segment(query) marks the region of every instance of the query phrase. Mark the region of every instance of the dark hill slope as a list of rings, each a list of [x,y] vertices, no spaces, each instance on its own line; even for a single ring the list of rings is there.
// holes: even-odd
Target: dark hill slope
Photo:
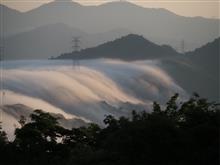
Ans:
[[[175,51],[175,50],[168,46],[160,46],[153,43],[147,40],[143,37],[138,35],[130,34],[128,35],[110,42],[105,43],[93,48],[90,48],[82,50],[78,52],[67,53],[62,55],[57,58],[60,59],[86,59],[107,58],[114,59],[129,60],[134,60],[151,59],[155,59],[164,57],[175,56],[179,54]]]
[[[219,61],[220,51],[219,53],[220,45],[220,38],[218,38],[214,40],[214,41],[207,44],[203,46],[202,47],[195,50],[186,54],[188,56],[189,60],[193,62],[195,64],[201,67],[205,70],[211,74],[215,73],[216,75],[217,71],[219,74]]]
[[[203,96],[213,100],[218,100],[218,102],[220,98],[219,93],[219,83],[220,85],[219,78],[220,74],[219,73],[219,67],[220,63],[219,58],[220,54],[219,53],[219,43],[220,39],[219,38],[209,43],[191,52],[186,53],[185,56],[180,56],[176,58],[165,59],[161,61],[162,65],[162,66],[175,81],[182,87],[187,91],[190,93],[195,92],[197,92]]]

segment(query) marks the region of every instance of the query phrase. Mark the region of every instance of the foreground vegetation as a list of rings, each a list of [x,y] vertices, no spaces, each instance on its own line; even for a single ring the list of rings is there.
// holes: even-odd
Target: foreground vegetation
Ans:
[[[90,124],[86,127],[75,128],[68,130],[62,127],[58,123],[58,119],[51,116],[51,115],[40,110],[36,110],[31,116],[31,122],[27,123],[23,116],[20,121],[21,128],[17,128],[15,132],[15,141],[9,142],[4,131],[0,130],[0,146],[1,164],[32,165],[46,164],[51,165],[106,165],[217,165],[219,158],[219,128],[220,116],[219,105],[201,98],[195,94],[191,99],[179,104],[177,93],[168,101],[165,108],[161,108],[158,103],[154,103],[152,113],[143,112],[139,113],[133,112],[131,118],[122,117],[116,120],[113,116],[107,116],[104,120],[106,127],[102,128],[95,124]]]

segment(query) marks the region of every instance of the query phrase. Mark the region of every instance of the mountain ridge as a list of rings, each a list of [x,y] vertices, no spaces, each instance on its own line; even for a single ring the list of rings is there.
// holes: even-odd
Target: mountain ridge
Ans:
[[[160,46],[146,39],[142,36],[133,34],[130,34],[117,39],[113,40],[115,41],[110,41],[93,48],[90,48],[82,50],[78,52],[67,53],[57,57],[57,59],[87,59],[106,58],[115,59],[128,60],[128,61],[132,60],[151,59],[155,59],[163,57],[167,57],[171,56],[180,55],[174,49],[169,46],[165,45]]]
[[[7,14],[5,15],[4,28],[5,29],[4,33],[6,36],[26,31],[27,29],[31,29],[49,24],[59,23],[63,23],[88,33],[101,33],[115,29],[126,28],[130,31],[140,35],[144,35],[144,37],[149,38],[155,42],[161,44],[167,44],[177,47],[177,41],[185,40],[187,46],[187,50],[191,50],[204,44],[212,40],[217,36],[219,36],[219,32],[218,25],[220,20],[201,18],[194,18],[181,16],[164,9],[144,8],[134,4],[126,2],[113,2],[97,6],[83,6],[77,3],[68,1],[63,3],[57,2],[53,2],[43,5],[40,7],[22,14],[22,16],[10,18]],[[67,5],[70,3],[74,5]]]
[[[74,1],[70,0],[56,0],[46,3],[43,4],[35,8],[25,11],[16,10],[16,9],[9,7],[3,4],[0,4],[0,8],[2,6],[12,10],[14,10],[20,13],[26,13],[30,12],[34,10],[36,10],[44,6],[45,6],[57,3],[68,3],[72,5],[76,5],[78,6],[91,8],[92,7],[99,7],[108,6],[116,4],[129,4],[140,8],[147,9],[158,10],[162,10],[168,13],[173,14],[177,16],[179,16],[189,18],[207,19],[210,20],[208,19],[215,20],[220,20],[217,18],[209,18],[201,16],[188,16],[180,15],[167,9],[163,8],[156,8],[144,7],[128,1],[113,1],[107,2],[97,5],[84,5]]]

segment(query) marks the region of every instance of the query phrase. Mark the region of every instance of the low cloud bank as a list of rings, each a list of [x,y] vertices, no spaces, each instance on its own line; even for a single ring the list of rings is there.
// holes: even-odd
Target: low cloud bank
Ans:
[[[3,98],[3,104],[23,104],[35,109],[42,109],[50,112],[63,114],[65,117],[70,118],[75,116],[84,118],[90,121],[101,123],[105,114],[112,114],[117,116],[129,114],[131,110],[135,107],[139,110],[149,110],[152,104],[152,101],[157,101],[164,102],[172,95],[177,92],[182,94],[182,96],[187,96],[183,89],[174,82],[171,77],[160,68],[160,64],[155,61],[132,62],[125,62],[114,60],[103,60],[90,60],[80,61],[80,66],[72,66],[72,61],[55,61],[51,60],[39,61],[9,61],[4,63],[4,69],[2,71],[3,90],[5,94]]]

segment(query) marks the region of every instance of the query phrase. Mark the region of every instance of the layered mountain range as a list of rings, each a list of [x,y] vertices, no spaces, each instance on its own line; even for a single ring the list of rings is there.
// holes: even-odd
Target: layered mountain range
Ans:
[[[10,124],[10,129],[14,128],[12,123],[17,124],[20,115],[28,116],[39,105],[41,109],[53,111],[53,115],[61,117],[61,123],[66,127],[79,126],[87,123],[80,117],[98,123],[102,123],[103,115],[110,114],[118,117],[122,115],[128,116],[133,109],[138,110],[150,109],[152,102],[158,100],[163,102],[173,94],[177,92],[183,97],[187,97],[193,92],[197,92],[203,96],[212,100],[219,100],[219,34],[219,20],[196,17],[190,18],[177,15],[165,9],[153,9],[141,7],[128,2],[112,2],[97,6],[84,6],[71,1],[54,1],[27,12],[20,12],[0,5],[0,9],[3,13],[1,19],[1,49],[3,48],[1,59],[11,60],[4,63],[2,83],[7,105],[1,107],[6,119],[4,125]],[[73,51],[74,44],[72,40],[77,36],[80,40],[80,51]],[[72,59],[81,60],[79,69],[72,68]],[[22,59],[47,59],[52,57],[60,60],[18,61]],[[68,119],[62,114],[76,115],[74,119]],[[185,52],[179,52],[181,45]]]
[[[4,40],[5,50],[5,58],[12,59],[45,59],[51,56],[56,56],[62,53],[70,51],[72,45],[71,41],[73,36],[81,36],[81,47],[86,48],[96,46],[108,41],[110,41],[130,33],[142,35],[151,41],[160,45],[167,44],[179,50],[181,46],[181,40],[185,41],[185,50],[191,50],[201,46],[213,40],[219,36],[219,19],[210,19],[199,17],[185,17],[177,15],[167,10],[163,9],[144,8],[128,2],[112,2],[97,6],[83,6],[75,2],[69,1],[54,1],[27,12],[20,12],[6,7],[2,5],[0,7],[2,12],[1,23],[2,21],[1,27],[2,29],[1,36]]]

